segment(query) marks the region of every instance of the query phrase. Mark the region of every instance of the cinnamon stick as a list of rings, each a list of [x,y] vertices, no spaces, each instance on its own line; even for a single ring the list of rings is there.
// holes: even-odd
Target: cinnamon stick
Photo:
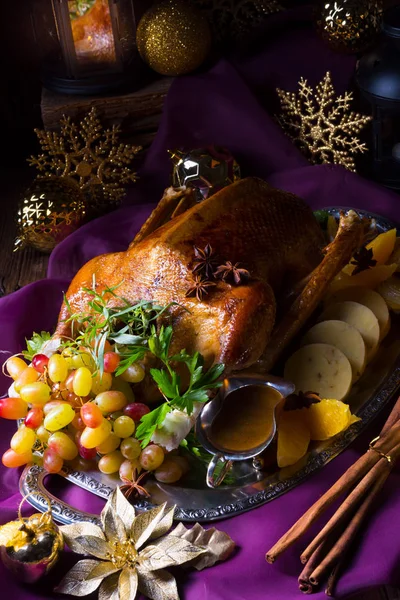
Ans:
[[[394,425],[400,418],[400,396],[399,396],[391,412],[382,429],[380,433],[380,437],[384,436]]]
[[[333,596],[338,577],[344,561],[344,556],[342,556],[331,573],[328,579],[327,586],[325,592],[326,596]]]
[[[344,493],[363,480],[364,476],[369,475],[375,466],[383,458],[376,452],[366,452],[349,468],[329,490],[306,511],[303,515],[278,541],[266,554],[266,561],[272,564],[280,554],[302,537],[303,535],[311,526],[332,503]],[[388,430],[376,444],[375,447],[385,453],[389,453],[395,444],[396,436],[400,435],[400,421]],[[368,479],[369,486],[372,482],[371,478]]]
[[[331,518],[307,547],[300,557],[302,563],[306,563],[315,550],[324,539],[328,535],[337,527],[342,524],[351,513],[358,510],[359,499],[368,495],[370,489],[374,486],[375,482],[381,478],[382,474],[388,474],[390,469],[387,460],[377,455],[379,459],[377,463],[373,467],[358,484],[342,503]]]
[[[310,583],[316,586],[338,562],[343,554],[349,547],[354,539],[363,521],[384,484],[392,469],[388,468],[380,474],[371,489],[357,509],[345,530],[331,550],[322,561],[315,569],[310,576]]]
[[[315,590],[315,586],[310,582],[310,577],[314,571],[320,563],[321,559],[326,555],[328,551],[332,546],[334,540],[332,538],[328,539],[325,539],[317,548],[312,555],[307,563],[304,567],[298,579],[299,586],[299,590],[306,594],[310,594]]]

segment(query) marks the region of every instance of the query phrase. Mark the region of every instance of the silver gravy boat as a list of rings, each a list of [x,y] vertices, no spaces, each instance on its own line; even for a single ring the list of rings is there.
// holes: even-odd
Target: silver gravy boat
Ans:
[[[213,455],[207,469],[206,482],[209,488],[215,488],[220,485],[231,468],[233,461],[241,461],[254,458],[262,452],[271,444],[276,432],[276,408],[282,400],[295,391],[295,386],[290,382],[281,378],[270,375],[265,376],[257,374],[243,374],[225,378],[218,394],[204,406],[196,422],[195,432],[199,441],[205,449]],[[271,425],[265,433],[265,439],[263,443],[246,451],[236,451],[214,445],[211,436],[211,429],[214,421],[232,392],[242,388],[258,387],[267,386],[278,392],[272,411]],[[221,462],[222,466],[220,473],[215,475],[216,466]]]

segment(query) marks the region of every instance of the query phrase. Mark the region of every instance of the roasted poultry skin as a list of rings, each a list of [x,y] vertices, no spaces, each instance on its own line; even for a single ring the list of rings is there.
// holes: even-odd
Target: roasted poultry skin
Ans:
[[[139,241],[132,243],[127,251],[98,256],[83,266],[73,280],[66,294],[73,312],[87,312],[90,298],[83,288],[91,288],[94,275],[97,292],[120,283],[117,294],[132,303],[142,299],[155,301],[159,304],[178,303],[168,311],[174,331],[172,352],[185,348],[190,353],[198,351],[204,356],[206,364],[221,362],[225,364],[227,373],[253,366],[268,346],[281,304],[281,299],[321,263],[324,240],[320,227],[306,203],[294,195],[275,189],[260,179],[247,178],[238,181],[169,221]],[[251,279],[242,285],[235,286],[219,280],[201,300],[184,295],[193,284],[194,246],[203,248],[210,243],[220,265],[226,261],[238,262],[250,272]],[[61,336],[72,334],[65,321],[70,316],[65,302],[61,309],[56,335]],[[118,304],[118,300],[110,298],[110,305]]]

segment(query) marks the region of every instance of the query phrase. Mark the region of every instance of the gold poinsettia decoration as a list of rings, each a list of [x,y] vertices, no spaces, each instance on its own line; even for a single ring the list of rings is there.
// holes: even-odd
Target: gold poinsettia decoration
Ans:
[[[354,154],[367,151],[366,144],[360,141],[356,136],[372,118],[350,110],[353,97],[352,93],[347,92],[342,96],[336,96],[330,75],[328,71],[322,81],[316,86],[315,90],[309,86],[306,79],[300,78],[298,93],[287,92],[278,88],[277,92],[280,99],[282,112],[276,119],[284,131],[296,144],[312,163],[333,163],[341,165],[352,171],[356,170]]]
[[[228,557],[233,550],[235,544],[227,534],[214,529],[206,531],[198,523],[191,531],[180,525],[167,535],[173,524],[174,507],[167,509],[165,504],[137,515],[134,508],[126,499],[118,487],[108,501],[101,514],[101,527],[89,522],[81,522],[61,527],[65,542],[74,552],[91,555],[96,558],[81,560],[69,571],[55,591],[76,596],[85,596],[99,588],[99,599],[104,600],[134,600],[138,591],[153,600],[179,600],[175,578],[165,568],[185,564],[200,570]]]
[[[132,170],[131,162],[142,148],[119,142],[120,127],[115,125],[108,129],[104,129],[99,119],[95,107],[83,118],[79,124],[73,122],[70,117],[64,116],[60,121],[60,133],[53,131],[34,129],[43,152],[39,156],[28,159],[29,164],[37,169],[39,173],[38,178],[46,178],[55,175],[59,177],[72,179],[77,182],[86,199],[88,205],[111,204],[117,204],[125,194],[125,185],[136,180],[136,173]]]

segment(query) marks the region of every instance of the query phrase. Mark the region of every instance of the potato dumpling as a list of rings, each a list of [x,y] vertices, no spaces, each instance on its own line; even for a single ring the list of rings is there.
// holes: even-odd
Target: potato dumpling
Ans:
[[[346,397],[350,390],[352,381],[352,369],[349,361],[343,353],[333,345],[320,343],[314,343],[302,347],[293,354],[288,360],[285,365],[284,372],[284,377],[295,384],[297,392],[303,392],[312,391],[317,393],[321,397],[342,400]]]
[[[351,287],[339,291],[328,298],[327,303],[330,304],[345,301],[350,301],[357,302],[366,306],[374,313],[378,320],[380,331],[380,340],[382,340],[388,332],[390,328],[390,316],[388,307],[381,294],[376,291],[363,287]]]
[[[335,320],[329,320],[318,323],[308,331],[302,340],[302,346],[317,343],[329,344],[341,350],[349,361],[352,369],[352,381],[356,382],[365,369],[366,361],[366,347],[363,339],[359,331],[354,327],[343,321]]]
[[[359,331],[365,342],[367,351],[367,363],[376,352],[380,338],[380,330],[377,318],[369,308],[359,303],[351,301],[345,301],[329,305],[323,312],[318,322],[329,320],[339,320],[344,321],[350,325],[354,326]]]

